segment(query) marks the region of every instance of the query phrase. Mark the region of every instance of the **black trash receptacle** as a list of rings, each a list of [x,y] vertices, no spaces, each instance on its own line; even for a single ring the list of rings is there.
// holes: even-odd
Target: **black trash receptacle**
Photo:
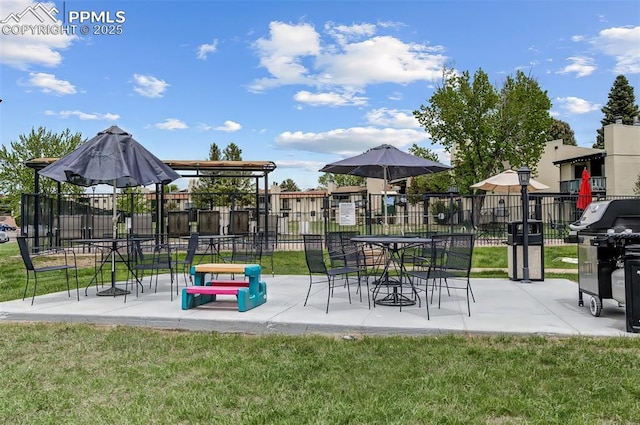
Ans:
[[[640,245],[626,245],[624,260],[625,286],[625,300],[626,322],[626,328],[627,332],[640,333]]]
[[[510,221],[507,227],[508,263],[508,277],[512,280],[523,280],[523,275],[522,268],[523,264],[524,248],[524,225],[523,221]],[[530,280],[544,280],[544,254],[543,231],[543,224],[541,220],[533,220],[528,220],[528,260],[529,276]]]

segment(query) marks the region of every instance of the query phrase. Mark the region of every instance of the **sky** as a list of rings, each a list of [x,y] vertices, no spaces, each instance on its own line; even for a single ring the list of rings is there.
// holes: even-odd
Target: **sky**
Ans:
[[[387,142],[405,151],[414,144],[436,151],[441,162],[449,164],[449,156],[414,119],[411,113],[427,103],[441,82],[443,65],[451,66],[458,72],[484,70],[497,88],[507,76],[522,70],[537,80],[552,102],[551,115],[570,124],[580,146],[592,147],[615,76],[625,74],[640,100],[640,1],[630,1],[303,1],[66,1],[40,2],[1,0],[0,11],[0,142],[5,146],[40,126],[57,133],[68,129],[89,138],[112,125],[118,125],[162,160],[207,160],[212,142],[222,150],[231,142],[239,146],[244,160],[273,161],[278,168],[268,176],[271,183],[291,178],[302,189],[317,187],[322,166]],[[177,183],[186,188],[186,178]]]

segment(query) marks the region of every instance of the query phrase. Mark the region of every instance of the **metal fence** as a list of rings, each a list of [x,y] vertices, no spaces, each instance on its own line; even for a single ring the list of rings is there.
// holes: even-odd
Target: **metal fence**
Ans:
[[[485,195],[427,194],[419,196],[358,194],[340,194],[323,196],[301,193],[262,194],[258,199],[259,205],[232,205],[204,209],[186,208],[191,203],[185,202],[181,207],[174,204],[166,208],[162,219],[157,219],[157,206],[153,197],[129,202],[117,201],[118,218],[117,229],[120,236],[128,234],[181,237],[193,232],[204,234],[265,234],[278,250],[292,250],[301,249],[302,234],[324,234],[335,231],[356,231],[362,234],[407,234],[419,232],[476,233],[476,245],[500,245],[506,241],[510,222],[522,221],[523,204],[519,194],[501,195]],[[52,197],[24,193],[22,198],[21,231],[38,247],[65,246],[73,239],[111,236],[113,226],[113,196],[108,194],[61,195]],[[579,219],[581,212],[576,206],[577,195],[530,193],[529,198],[530,219],[540,220],[544,244],[563,244],[569,233],[569,224]],[[269,204],[267,220],[265,218],[265,201]],[[238,200],[245,194],[237,194]]]

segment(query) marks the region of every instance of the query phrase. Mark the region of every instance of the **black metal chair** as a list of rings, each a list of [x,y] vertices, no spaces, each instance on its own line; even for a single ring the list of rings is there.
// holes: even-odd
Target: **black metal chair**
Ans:
[[[261,260],[263,245],[257,235],[247,235],[249,236],[238,237],[233,239],[231,257],[223,257],[223,261],[231,263],[244,263],[259,264]]]
[[[176,266],[176,281],[177,279],[177,266],[182,266],[183,275],[186,286],[187,284],[187,272],[189,272],[189,281],[191,281],[190,269],[194,260],[194,259],[199,242],[199,233],[191,233],[187,244],[186,253],[184,258],[182,259],[177,258],[177,250],[176,253],[176,258],[173,264]],[[178,292],[178,285],[176,282],[176,289]]]
[[[359,235],[359,231],[332,231],[326,233],[326,248],[328,252],[331,267],[336,268],[345,266],[344,250],[346,246],[351,245],[351,238]]]
[[[170,275],[170,282],[171,302],[173,299],[173,286],[174,280],[173,276],[174,262],[170,245],[166,243],[157,244],[153,245],[151,252],[145,252],[140,241],[134,241],[136,257],[136,262],[130,267],[135,275],[135,281],[142,281],[146,271],[151,271],[150,284],[150,288],[155,274],[155,292],[157,292],[158,274],[162,271],[168,270]],[[137,284],[136,286],[136,295],[137,293]],[[126,293],[125,295],[125,303],[126,301]]]
[[[356,274],[359,282],[360,278],[360,274],[365,270],[357,263],[355,265],[351,264],[349,259],[343,259],[345,265],[335,268],[327,268],[323,239],[322,235],[303,234],[305,258],[309,273],[309,286],[304,305],[306,306],[310,293],[312,285],[320,283],[328,283],[328,291],[326,313],[328,313],[330,300],[333,294],[334,289],[336,286],[336,277],[343,277],[347,288],[349,303],[351,304],[350,288],[348,278],[349,275]],[[314,280],[318,275],[322,275],[327,280]],[[359,263],[359,255],[352,256],[353,260]]]
[[[401,260],[401,281],[407,278],[413,291],[425,290],[425,301],[427,312],[427,319],[430,319],[429,304],[428,299],[427,301],[429,281],[432,280],[432,296],[435,289],[435,284],[436,280],[433,276],[433,272],[436,268],[441,267],[449,237],[447,234],[432,234],[428,236],[432,241],[428,243],[420,244],[403,250]],[[420,284],[424,280],[424,287]]]
[[[275,276],[274,265],[274,254],[276,246],[277,240],[270,235],[268,241],[266,240],[264,232],[262,232],[257,235],[257,242],[262,246],[260,247],[261,253],[261,258],[267,257],[270,258],[270,262],[271,270],[272,277]]]
[[[17,236],[17,241],[22,259],[26,269],[27,275],[25,288],[23,294],[23,300],[25,299],[29,283],[29,277],[32,273],[34,277],[34,287],[31,305],[33,305],[36,293],[38,280],[36,276],[40,273],[65,270],[68,292],[69,296],[71,296],[70,290],[69,271],[71,269],[75,270],[75,274],[77,297],[79,302],[79,294],[77,265],[74,251],[61,248],[56,248],[47,250],[46,254],[57,255],[63,254],[64,258],[64,264],[37,267],[30,254],[28,244],[25,236]],[[73,260],[73,264],[69,264],[68,252],[72,254]]]
[[[475,304],[475,298],[471,286],[470,279],[470,275],[475,238],[475,234],[451,234],[447,236],[447,242],[440,265],[434,265],[429,272],[429,278],[439,281],[438,288],[438,306],[440,309],[442,287],[443,281],[449,295],[451,289],[461,289],[466,291],[466,297],[469,317],[470,315],[470,297]],[[464,286],[452,286],[451,281],[461,281]]]

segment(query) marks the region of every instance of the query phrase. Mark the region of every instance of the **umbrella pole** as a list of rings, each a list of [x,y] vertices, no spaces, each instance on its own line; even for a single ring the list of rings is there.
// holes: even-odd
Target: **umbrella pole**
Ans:
[[[383,203],[384,213],[384,234],[389,234],[388,215],[388,207],[387,180],[387,168],[385,165],[383,168],[383,180],[384,188],[383,186],[384,194],[384,199]]]
[[[113,238],[112,245],[112,258],[111,281],[115,297],[115,257],[117,248],[116,244],[117,232],[117,194],[116,181],[114,178],[113,185],[113,199],[112,234]]]

